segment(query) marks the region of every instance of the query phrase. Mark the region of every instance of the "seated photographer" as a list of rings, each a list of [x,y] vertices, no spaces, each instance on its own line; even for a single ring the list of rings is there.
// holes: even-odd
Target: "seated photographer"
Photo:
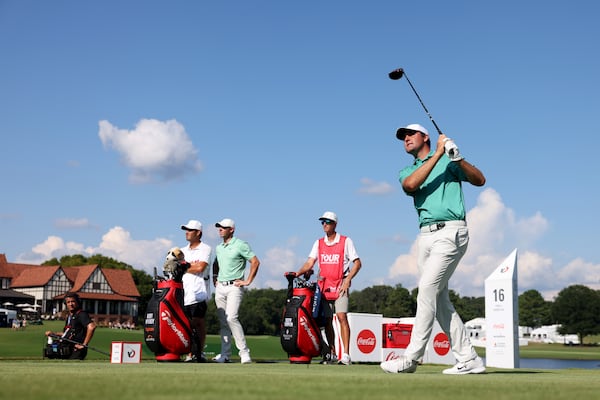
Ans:
[[[63,332],[58,332],[46,331],[44,335],[60,342],[61,346],[60,358],[85,360],[88,349],[87,347],[93,336],[96,326],[87,312],[81,309],[82,305],[79,296],[75,293],[67,293],[64,300],[68,311],[68,315]]]

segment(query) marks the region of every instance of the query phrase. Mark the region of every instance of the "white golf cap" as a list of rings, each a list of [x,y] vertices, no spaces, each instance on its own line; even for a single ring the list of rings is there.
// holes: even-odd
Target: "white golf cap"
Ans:
[[[182,225],[181,228],[183,230],[196,230],[201,231],[202,229],[202,225],[199,221],[195,220],[190,220],[186,225]]]
[[[398,129],[396,135],[397,139],[402,140],[404,140],[405,137],[407,132],[412,132],[416,131],[429,135],[429,134],[426,128],[419,124],[410,124],[405,127],[402,127]]]
[[[235,223],[232,219],[226,218],[225,218],[215,224],[215,227],[229,228],[233,228],[235,227]]]
[[[337,215],[333,212],[329,211],[325,211],[321,217],[319,217],[319,220],[331,220],[337,223],[338,219],[337,220]]]

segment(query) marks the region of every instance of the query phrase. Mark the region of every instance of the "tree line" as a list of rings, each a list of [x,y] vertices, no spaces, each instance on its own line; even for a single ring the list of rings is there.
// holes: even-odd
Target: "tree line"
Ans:
[[[553,301],[546,301],[538,290],[531,289],[518,296],[519,310],[519,325],[535,328],[545,325],[560,324],[559,334],[576,333],[582,343],[585,336],[600,334],[600,292],[583,285],[572,285],[561,290]],[[416,309],[417,288],[410,290],[398,284],[394,286],[384,285],[372,286],[364,289],[351,291],[349,301],[349,312],[381,314],[385,317],[395,318],[414,317]],[[268,289],[250,289],[245,292],[239,312],[240,320],[247,335],[280,335],[280,321],[287,294],[287,289]],[[101,255],[94,255],[89,258],[81,255],[72,255],[46,261],[43,265],[61,265],[66,267],[83,265],[96,264],[103,268],[113,268],[129,270],[141,296],[139,303],[140,316],[144,314],[152,294],[154,277],[129,265]],[[464,321],[485,316],[485,297],[463,297],[450,289],[450,297],[458,313]],[[219,333],[219,325],[213,296],[209,301],[206,323],[208,333],[215,334]]]

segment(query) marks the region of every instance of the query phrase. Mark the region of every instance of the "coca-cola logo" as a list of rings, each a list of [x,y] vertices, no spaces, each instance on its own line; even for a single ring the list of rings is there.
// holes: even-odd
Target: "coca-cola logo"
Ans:
[[[440,332],[434,337],[433,344],[434,351],[439,355],[442,356],[446,355],[450,350],[450,343],[448,338],[446,334],[442,332]]]
[[[367,354],[371,353],[375,349],[377,342],[375,335],[371,330],[365,329],[358,333],[357,339],[356,343],[358,348],[361,353]]]
[[[401,357],[401,354],[396,354],[393,350],[386,355],[386,356],[384,361],[388,361],[397,359]]]

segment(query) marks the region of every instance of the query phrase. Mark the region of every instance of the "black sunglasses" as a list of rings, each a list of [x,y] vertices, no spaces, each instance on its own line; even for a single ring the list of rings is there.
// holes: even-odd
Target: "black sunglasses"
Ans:
[[[324,220],[321,220],[322,225],[326,224],[331,225],[329,224],[334,224],[335,222],[335,221],[327,219],[322,219]]]

